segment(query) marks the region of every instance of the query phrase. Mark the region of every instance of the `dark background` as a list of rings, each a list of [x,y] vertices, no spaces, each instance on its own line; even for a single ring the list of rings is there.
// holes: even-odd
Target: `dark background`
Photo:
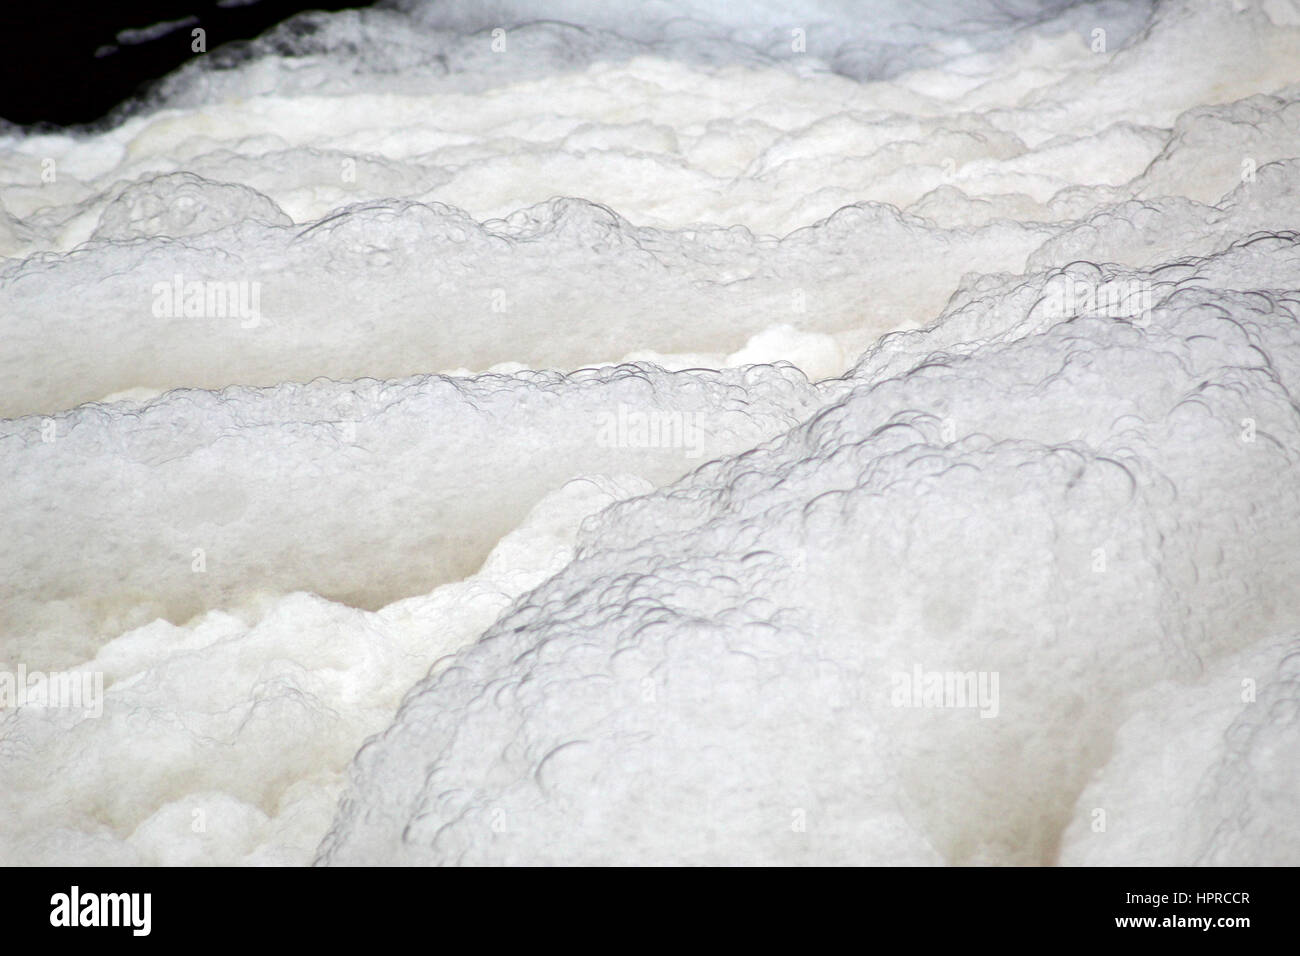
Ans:
[[[335,10],[373,5],[355,0],[262,0],[250,6],[220,8],[211,0],[0,0],[0,119],[22,125],[80,125],[100,120],[117,104],[193,57],[191,29],[205,28],[208,52],[232,40],[253,38],[279,22],[303,10]],[[146,27],[159,22],[180,20],[194,15],[200,22],[136,45],[118,45],[114,37],[119,30]],[[116,52],[96,58],[95,51],[105,46],[117,46]]]

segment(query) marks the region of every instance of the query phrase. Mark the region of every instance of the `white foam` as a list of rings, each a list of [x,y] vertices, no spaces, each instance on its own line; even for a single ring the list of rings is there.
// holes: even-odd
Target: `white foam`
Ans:
[[[256,41],[201,56],[94,131],[0,133],[0,527],[0,675],[21,667],[105,677],[102,716],[26,705],[0,717],[0,861],[227,864],[522,862],[1249,864],[1299,861],[1296,702],[1300,330],[1296,327],[1300,26],[1279,3],[887,3],[411,3],[301,17]],[[899,680],[956,673],[996,677],[995,707],[896,706]]]

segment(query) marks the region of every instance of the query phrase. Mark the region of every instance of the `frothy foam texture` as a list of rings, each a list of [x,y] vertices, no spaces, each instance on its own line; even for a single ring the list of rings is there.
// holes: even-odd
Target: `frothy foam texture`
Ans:
[[[1282,2],[801,4],[411,3],[295,18],[253,43],[212,50],[92,132],[0,131],[0,474],[1,637],[0,690],[0,861],[8,863],[799,863],[1264,864],[1300,862],[1300,591],[1300,240],[1300,19]]]

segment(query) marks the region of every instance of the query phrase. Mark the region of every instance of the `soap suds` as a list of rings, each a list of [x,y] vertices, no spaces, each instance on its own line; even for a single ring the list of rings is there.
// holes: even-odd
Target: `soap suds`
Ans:
[[[90,131],[0,130],[0,676],[35,671],[103,678],[99,713],[0,700],[0,862],[34,864],[578,863],[1293,864],[1300,861],[1297,701],[1300,547],[1300,21],[1285,4],[1239,1],[724,4],[404,0],[367,10],[303,14],[254,41],[212,49]],[[950,693],[968,675],[979,707]]]

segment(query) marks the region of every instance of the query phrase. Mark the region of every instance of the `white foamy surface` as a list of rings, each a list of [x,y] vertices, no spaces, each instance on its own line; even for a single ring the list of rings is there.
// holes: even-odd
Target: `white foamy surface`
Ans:
[[[1028,4],[845,4],[569,3],[416,4],[296,19],[255,43],[202,56],[96,133],[0,133],[0,587],[0,667],[102,673],[103,715],[25,705],[0,717],[0,861],[12,863],[1300,863],[1300,590],[1300,326],[1300,19],[1286,3]],[[997,675],[997,709],[896,706],[896,675],[916,671]],[[219,286],[243,312],[203,298]]]

